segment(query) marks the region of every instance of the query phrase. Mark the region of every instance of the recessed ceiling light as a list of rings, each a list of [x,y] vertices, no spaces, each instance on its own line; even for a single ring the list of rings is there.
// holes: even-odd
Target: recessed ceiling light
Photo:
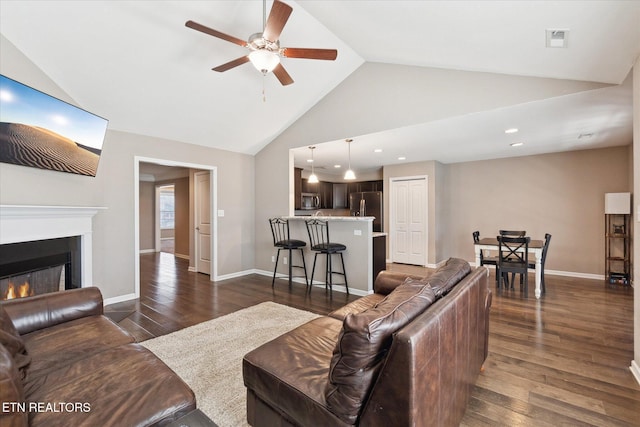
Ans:
[[[307,159],[307,163],[313,163],[314,160],[312,159]]]
[[[406,160],[406,157],[405,156],[402,156],[398,157],[398,160]]]
[[[340,164],[336,164],[335,163],[334,168],[341,168],[341,165]]]
[[[510,128],[503,131],[507,134],[511,134],[519,132],[517,128]]]
[[[511,143],[510,146],[513,147],[518,147],[524,145],[524,142],[514,142],[516,143]]]
[[[381,153],[383,150],[379,148],[378,148],[373,151],[376,153]]]

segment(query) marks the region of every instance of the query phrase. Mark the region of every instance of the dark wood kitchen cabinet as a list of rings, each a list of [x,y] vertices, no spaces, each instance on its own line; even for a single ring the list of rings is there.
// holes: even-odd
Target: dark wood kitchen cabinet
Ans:
[[[294,208],[297,210],[301,209],[301,204],[302,182],[302,168],[294,168]]]
[[[345,183],[333,183],[333,209],[344,209],[349,208],[348,185]]]

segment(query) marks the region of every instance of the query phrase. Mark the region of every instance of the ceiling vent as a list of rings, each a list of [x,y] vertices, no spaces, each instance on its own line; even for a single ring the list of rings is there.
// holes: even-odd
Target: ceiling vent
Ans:
[[[568,29],[546,29],[546,47],[551,48],[565,48],[567,47],[569,31]]]

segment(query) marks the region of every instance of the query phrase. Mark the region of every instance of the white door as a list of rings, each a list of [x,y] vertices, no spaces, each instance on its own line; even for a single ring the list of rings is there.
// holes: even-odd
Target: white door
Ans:
[[[207,274],[211,274],[211,213],[210,190],[210,172],[195,172],[195,197],[196,249],[196,271]]]
[[[391,197],[390,206],[391,228],[391,254],[392,262],[426,266],[427,262],[427,178],[417,178],[415,179],[399,179],[391,181]]]

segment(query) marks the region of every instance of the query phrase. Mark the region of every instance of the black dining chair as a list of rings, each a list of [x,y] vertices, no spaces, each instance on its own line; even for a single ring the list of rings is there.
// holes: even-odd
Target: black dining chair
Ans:
[[[517,237],[497,236],[498,244],[498,269],[499,283],[498,287],[502,288],[505,281],[505,276],[511,273],[511,289],[515,280],[515,274],[520,274],[523,280],[521,283],[521,291],[524,291],[524,295],[528,296],[528,270],[529,266],[528,255],[529,237]],[[508,288],[508,281],[503,287]]]
[[[545,240],[542,251],[541,262],[541,291],[543,295],[546,290],[545,281],[545,277],[544,272],[547,252],[552,235],[546,232],[545,236]],[[529,268],[535,268],[536,266],[535,259],[533,262],[529,262]]]
[[[304,254],[303,249],[306,245],[305,241],[293,239],[290,238],[289,223],[288,219],[278,218],[270,218],[269,221],[271,228],[274,247],[278,248],[272,281],[272,287],[274,287],[277,272],[279,256],[281,250],[287,250],[289,255],[288,262],[288,274],[289,286],[291,287],[293,277],[304,277],[306,285],[308,286],[308,281]],[[293,265],[292,252],[299,249],[302,260],[302,265]],[[304,271],[304,276],[292,276],[292,268],[302,268]]]
[[[343,253],[346,249],[346,245],[339,243],[331,242],[329,235],[329,223],[327,220],[313,219],[305,221],[310,241],[310,246],[311,250],[316,252],[314,258],[311,281],[309,288],[309,292],[313,285],[316,263],[318,255],[322,254],[326,255],[325,283],[325,288],[332,291],[333,279],[333,275],[337,274],[343,276],[347,295],[349,294],[346,271],[344,262]],[[333,255],[339,255],[342,266],[342,272],[333,271],[333,266],[332,259]]]
[[[480,250],[480,266],[487,265],[492,265],[496,267],[496,284],[498,283],[497,270],[498,256],[487,256],[484,250]],[[480,237],[479,238],[480,232],[475,230],[472,234],[473,236],[474,244],[479,243]]]
[[[526,231],[520,230],[499,230],[499,234],[502,236],[511,237],[525,237],[526,235]]]
[[[522,230],[499,230],[499,234],[502,236],[511,237],[525,237],[526,235],[526,231]],[[509,285],[509,280],[508,276],[505,276],[505,280],[507,285]],[[523,278],[521,274],[520,279],[520,283],[522,287],[523,282]],[[513,287],[513,284],[510,286]]]

